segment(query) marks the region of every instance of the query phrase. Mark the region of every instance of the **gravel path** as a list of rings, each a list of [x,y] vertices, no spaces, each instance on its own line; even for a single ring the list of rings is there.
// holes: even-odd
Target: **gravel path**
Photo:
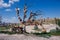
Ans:
[[[0,34],[0,40],[60,40],[60,36],[53,36],[49,38],[40,37],[34,36],[30,36],[32,35],[28,36],[23,34],[18,34],[10,35],[4,34]]]

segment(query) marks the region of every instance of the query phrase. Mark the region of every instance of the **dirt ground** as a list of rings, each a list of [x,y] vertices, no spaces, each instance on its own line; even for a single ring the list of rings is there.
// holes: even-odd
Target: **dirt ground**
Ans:
[[[10,35],[6,34],[0,34],[0,40],[60,40],[60,36],[53,36],[48,38],[40,37],[31,35],[27,36],[29,35],[19,34]]]

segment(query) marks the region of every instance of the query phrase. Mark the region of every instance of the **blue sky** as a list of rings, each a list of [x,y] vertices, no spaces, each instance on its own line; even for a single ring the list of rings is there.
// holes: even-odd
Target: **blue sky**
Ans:
[[[45,18],[48,17],[52,18],[56,17],[59,18],[60,16],[60,0],[24,0],[26,1],[23,0],[0,0],[0,15],[2,16],[3,20],[3,22],[14,22],[12,23],[17,22],[18,22],[17,15],[16,17],[16,12],[15,8],[18,7],[21,9],[20,12],[20,16],[23,17],[23,11],[25,1],[27,4],[28,9],[27,16],[28,17],[29,17],[29,13],[31,9],[34,13],[36,10],[41,10],[43,14],[44,19]]]

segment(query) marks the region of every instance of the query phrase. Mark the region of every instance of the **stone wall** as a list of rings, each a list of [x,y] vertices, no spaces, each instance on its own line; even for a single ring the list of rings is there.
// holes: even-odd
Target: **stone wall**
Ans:
[[[30,26],[26,26],[26,30],[28,33],[35,32],[42,32],[42,26],[38,25],[38,28],[41,30],[34,30],[34,25],[28,25]],[[55,27],[60,27],[58,25],[54,24],[43,24],[43,27],[47,30],[45,31],[50,32],[50,30],[55,29],[57,28]]]

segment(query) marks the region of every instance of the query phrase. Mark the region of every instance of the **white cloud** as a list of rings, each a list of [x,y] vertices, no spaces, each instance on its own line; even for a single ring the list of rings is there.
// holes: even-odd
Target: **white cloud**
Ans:
[[[3,18],[3,20],[1,21],[8,23],[18,23],[18,19],[16,17],[13,17],[9,18]]]
[[[19,2],[19,0],[9,0],[9,3],[13,4],[15,2]]]
[[[19,2],[19,0],[9,0],[8,3],[5,3],[4,0],[0,0],[0,7],[9,7],[16,2]]]
[[[1,7],[10,7],[12,5],[10,4],[5,3],[1,5],[3,6]]]
[[[4,11],[9,11],[7,12],[13,11],[11,9],[7,9]]]
[[[2,0],[0,0],[0,7],[10,7],[12,5],[8,3],[6,3]]]
[[[10,0],[9,0],[9,4],[13,4],[14,2]]]
[[[15,2],[19,2],[19,0],[12,0]]]

